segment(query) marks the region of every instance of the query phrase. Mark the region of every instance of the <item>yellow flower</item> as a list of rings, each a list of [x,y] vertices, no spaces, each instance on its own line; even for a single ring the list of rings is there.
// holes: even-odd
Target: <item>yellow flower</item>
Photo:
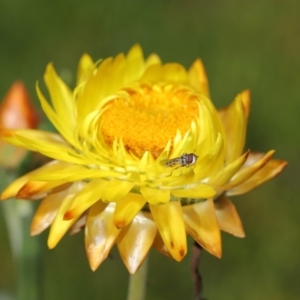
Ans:
[[[85,245],[91,269],[95,270],[108,255],[115,243],[130,274],[134,273],[143,261],[151,246],[181,262],[187,251],[186,232],[204,248],[217,257],[221,257],[221,244],[220,229],[239,237],[244,237],[244,231],[236,209],[226,196],[244,193],[277,175],[287,163],[280,160],[270,160],[275,151],[270,151],[266,154],[247,152],[243,153],[250,99],[248,90],[240,93],[230,106],[218,112],[210,101],[207,78],[201,60],[196,60],[188,71],[178,63],[163,64],[155,53],[144,59],[140,46],[134,45],[126,56],[122,54],[94,63],[88,55],[83,55],[79,63],[76,89],[72,91],[56,73],[52,64],[47,65],[44,79],[52,101],[50,106],[37,85],[37,92],[44,112],[60,134],[31,130],[1,130],[2,139],[14,145],[41,153],[55,160],[27,174],[15,181],[2,192],[2,200],[12,197],[32,199],[43,199],[34,217],[31,228],[31,235],[38,234],[51,225],[47,246],[53,249],[69,228],[74,232],[85,226]]]

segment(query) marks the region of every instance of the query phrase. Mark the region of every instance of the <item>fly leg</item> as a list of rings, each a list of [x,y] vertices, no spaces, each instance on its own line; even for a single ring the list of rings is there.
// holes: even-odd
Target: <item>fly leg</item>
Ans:
[[[165,176],[167,177],[170,177],[172,175],[173,171],[177,169],[182,167],[183,166],[179,166],[175,168],[174,168],[169,175]]]

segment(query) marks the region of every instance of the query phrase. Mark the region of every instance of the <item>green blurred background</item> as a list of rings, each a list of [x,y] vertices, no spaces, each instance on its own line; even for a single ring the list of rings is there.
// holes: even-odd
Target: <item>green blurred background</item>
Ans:
[[[210,82],[212,98],[218,108],[229,104],[236,94],[246,88],[251,88],[252,102],[247,141],[247,147],[258,151],[277,150],[275,157],[289,160],[289,166],[278,178],[249,193],[233,199],[242,218],[246,234],[246,239],[238,239],[223,233],[223,256],[220,261],[205,252],[201,260],[201,272],[204,278],[204,296],[210,300],[279,300],[300,298],[300,221],[299,146],[300,104],[299,98],[300,42],[300,2],[295,0],[280,1],[198,0],[109,1],[89,0],[83,1],[39,0],[0,0],[0,64],[1,68],[0,99],[4,96],[10,85],[19,78],[24,81],[34,101],[38,103],[34,87],[36,80],[42,81],[43,73],[48,62],[53,61],[58,72],[71,81],[81,54],[87,51],[95,59],[127,52],[135,42],[141,43],[146,55],[156,51],[164,62],[177,61],[188,67],[197,57],[201,57],[205,64]],[[41,277],[44,300],[61,299],[126,299],[128,275],[116,249],[113,250],[113,258],[106,260],[94,274],[89,268],[85,253],[82,232],[72,237],[66,236],[53,251],[48,250],[46,245],[47,233],[43,233],[41,238],[43,251]],[[150,257],[150,269],[147,299],[191,299],[193,289],[189,268],[190,252],[182,263],[177,263],[152,250]],[[0,290],[13,293],[15,286],[15,276],[12,258],[0,203]]]

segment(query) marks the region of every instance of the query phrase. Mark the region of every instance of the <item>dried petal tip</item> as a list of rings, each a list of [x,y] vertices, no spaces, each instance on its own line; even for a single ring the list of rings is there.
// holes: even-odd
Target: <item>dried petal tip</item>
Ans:
[[[226,196],[222,196],[214,202],[215,210],[220,229],[228,233],[241,238],[245,237],[245,235],[241,220],[240,219],[237,211],[235,207],[232,203]]]

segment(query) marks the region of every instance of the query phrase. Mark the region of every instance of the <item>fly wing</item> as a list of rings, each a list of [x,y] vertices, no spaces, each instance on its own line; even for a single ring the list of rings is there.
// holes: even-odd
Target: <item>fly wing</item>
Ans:
[[[161,160],[159,163],[164,166],[167,166],[169,161],[168,159],[164,159],[165,160]]]
[[[167,159],[160,161],[160,164],[164,165],[162,166],[171,167],[181,165],[180,160],[179,158],[176,158],[172,159]]]

